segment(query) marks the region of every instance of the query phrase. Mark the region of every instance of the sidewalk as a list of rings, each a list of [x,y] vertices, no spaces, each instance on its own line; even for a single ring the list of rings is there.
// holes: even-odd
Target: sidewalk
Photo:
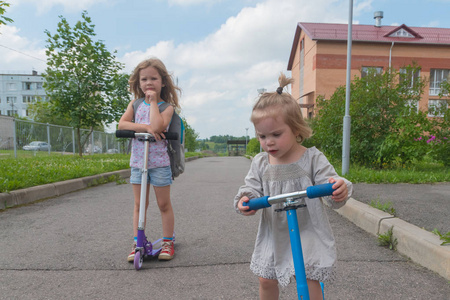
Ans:
[[[450,245],[441,246],[442,241],[430,231],[436,228],[442,233],[450,232],[450,219],[448,215],[450,208],[450,182],[432,185],[422,184],[355,184],[353,198],[348,201],[346,205],[337,211],[340,215],[345,217],[359,227],[375,236],[384,233],[393,225],[393,232],[398,241],[397,251],[410,258],[415,262],[437,273],[450,281]],[[76,179],[19,190],[8,193],[0,193],[0,210],[7,208],[61,195],[89,187],[101,178],[106,178],[113,175],[117,175],[121,178],[128,178],[131,170],[123,170],[99,175]],[[398,218],[367,205],[372,200],[383,202],[391,201],[398,215]]]

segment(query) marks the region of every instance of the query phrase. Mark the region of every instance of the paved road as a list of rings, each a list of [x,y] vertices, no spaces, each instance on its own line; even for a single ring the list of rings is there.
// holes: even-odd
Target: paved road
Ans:
[[[176,258],[168,263],[151,260],[144,262],[143,269],[137,271],[125,260],[130,248],[132,232],[131,227],[132,201],[130,185],[108,184],[50,199],[26,206],[10,209],[0,213],[0,299],[136,299],[140,298],[155,299],[166,296],[170,299],[258,299],[258,279],[249,271],[249,262],[257,229],[258,217],[244,217],[236,214],[232,208],[232,200],[250,166],[250,161],[241,157],[199,159],[188,163],[186,172],[174,182],[172,193],[173,203],[176,215]],[[444,278],[414,263],[397,253],[378,246],[376,238],[360,229],[330,209],[329,214],[338,245],[338,280],[326,286],[326,299],[449,299],[450,285]],[[152,194],[148,217],[147,234],[153,238],[161,236],[160,217]],[[281,299],[296,299],[295,282],[282,290]]]
[[[393,207],[396,211],[396,216],[403,220],[426,230],[431,231],[436,228],[442,233],[450,232],[450,219],[449,215],[450,209],[450,183],[427,184],[365,184],[363,183],[355,184],[355,190],[353,198],[361,202],[369,204],[372,200],[384,203],[391,202]]]

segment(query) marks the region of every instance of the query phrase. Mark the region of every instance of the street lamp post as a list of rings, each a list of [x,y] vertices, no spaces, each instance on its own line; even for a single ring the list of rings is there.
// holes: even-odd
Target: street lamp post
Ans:
[[[351,78],[350,74],[351,70],[351,60],[352,38],[352,26],[353,4],[353,0],[349,0],[349,9],[348,30],[347,53],[346,93],[345,114],[343,122],[343,137],[342,160],[342,174],[345,175],[349,170],[350,143],[350,134],[351,118],[349,114],[350,102],[350,82]]]
[[[259,95],[260,96],[267,91],[266,90],[265,88],[260,88],[258,89],[257,90],[257,91]],[[262,152],[261,142],[260,144],[260,151],[258,152]]]

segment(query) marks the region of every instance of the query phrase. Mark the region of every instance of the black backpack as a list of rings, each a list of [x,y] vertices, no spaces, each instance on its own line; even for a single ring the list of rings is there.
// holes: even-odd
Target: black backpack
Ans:
[[[168,130],[168,132],[173,132],[178,134],[179,139],[175,140],[168,140],[168,154],[170,158],[170,163],[172,174],[173,179],[177,177],[184,172],[185,166],[185,149],[184,145],[185,129],[183,122],[180,116],[174,111]],[[144,100],[144,98],[139,98],[133,103],[134,117],[138,107]],[[161,113],[171,104],[164,102],[159,105],[159,109],[160,113]]]

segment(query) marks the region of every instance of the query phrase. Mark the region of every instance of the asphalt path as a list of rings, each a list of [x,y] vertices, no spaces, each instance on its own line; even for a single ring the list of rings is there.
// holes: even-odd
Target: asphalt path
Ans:
[[[442,233],[446,233],[450,231],[450,219],[449,215],[450,209],[450,183],[446,183],[428,184],[407,184],[403,183],[395,184],[367,184],[363,183],[355,184],[355,190],[353,198],[361,202],[369,204],[373,201],[385,204],[390,202],[395,211],[395,216],[409,223],[429,231],[437,229]]]
[[[0,212],[0,299],[140,299],[157,299],[164,297],[171,299],[258,299],[258,280],[248,268],[259,220],[259,216],[247,217],[236,214],[232,206],[232,200],[250,167],[250,161],[241,157],[212,157],[188,162],[185,173],[175,180],[172,190],[172,200],[175,212],[176,227],[176,253],[173,261],[161,262],[155,259],[146,259],[141,270],[137,271],[125,260],[131,248],[132,234],[131,224],[133,203],[130,185],[110,183]],[[443,277],[412,262],[398,253],[379,246],[375,237],[360,229],[330,209],[329,216],[336,237],[338,249],[338,280],[325,286],[326,299],[449,299],[450,285]],[[159,238],[162,234],[158,209],[152,192],[150,203],[146,233],[152,239]],[[295,280],[286,288],[282,289],[280,299],[296,299]]]

